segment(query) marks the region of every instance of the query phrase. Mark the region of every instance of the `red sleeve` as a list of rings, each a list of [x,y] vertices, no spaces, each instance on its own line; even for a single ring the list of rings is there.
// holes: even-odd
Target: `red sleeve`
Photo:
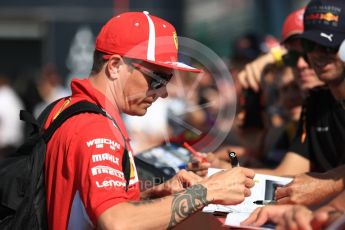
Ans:
[[[121,202],[129,200],[129,198],[125,190],[126,181],[122,169],[122,157],[124,149],[124,142],[123,138],[117,129],[109,122],[107,118],[99,118],[100,115],[89,115],[90,119],[88,123],[82,131],[77,136],[76,163],[77,161],[76,177],[77,189],[80,193],[82,201],[89,216],[95,225],[99,217],[105,210]]]

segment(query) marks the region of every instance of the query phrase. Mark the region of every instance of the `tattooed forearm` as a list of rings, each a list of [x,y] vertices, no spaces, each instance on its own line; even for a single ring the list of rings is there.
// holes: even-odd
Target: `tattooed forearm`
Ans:
[[[175,194],[172,203],[172,212],[170,221],[168,227],[169,228],[173,227],[191,214],[205,206],[207,203],[206,196],[207,198],[207,189],[203,186],[199,184],[197,184],[186,189],[185,191]]]

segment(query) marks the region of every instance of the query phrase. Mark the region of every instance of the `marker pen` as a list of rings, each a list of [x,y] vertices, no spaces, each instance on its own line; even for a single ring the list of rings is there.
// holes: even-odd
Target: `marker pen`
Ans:
[[[276,204],[278,203],[274,200],[257,200],[252,202],[255,204],[258,205],[271,205]]]
[[[184,142],[183,145],[186,149],[188,149],[190,153],[191,153],[198,159],[203,163],[209,162],[208,161],[205,156],[204,156],[198,152],[193,148],[186,142]]]
[[[229,150],[228,154],[231,166],[234,167],[238,167],[240,166],[239,163],[237,156],[235,152],[230,152]]]

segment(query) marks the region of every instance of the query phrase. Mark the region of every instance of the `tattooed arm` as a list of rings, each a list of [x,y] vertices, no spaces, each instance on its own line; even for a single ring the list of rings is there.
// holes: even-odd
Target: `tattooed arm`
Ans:
[[[236,204],[242,202],[246,196],[250,196],[250,188],[254,185],[253,178],[255,173],[251,170],[238,167],[238,168],[218,173],[210,177],[205,179],[198,184],[189,187],[183,191],[163,198],[151,200],[147,200],[136,202],[127,202],[116,205],[106,210],[98,219],[98,229],[163,229],[170,228],[174,226],[209,203]]]
[[[203,207],[208,203],[207,198],[207,189],[199,184],[187,188],[186,190],[164,198],[135,202],[121,203],[105,211],[101,216],[98,222],[98,229],[166,229],[174,226],[190,215]]]

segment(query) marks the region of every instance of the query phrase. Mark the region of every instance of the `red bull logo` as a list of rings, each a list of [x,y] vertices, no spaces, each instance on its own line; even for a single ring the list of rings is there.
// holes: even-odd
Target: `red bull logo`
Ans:
[[[339,20],[339,16],[335,15],[331,13],[327,13],[325,14],[321,14],[321,20],[329,21],[333,21],[338,22]]]
[[[339,20],[339,16],[329,12],[327,13],[313,13],[306,16],[306,20],[322,20],[330,22],[338,22]]]

